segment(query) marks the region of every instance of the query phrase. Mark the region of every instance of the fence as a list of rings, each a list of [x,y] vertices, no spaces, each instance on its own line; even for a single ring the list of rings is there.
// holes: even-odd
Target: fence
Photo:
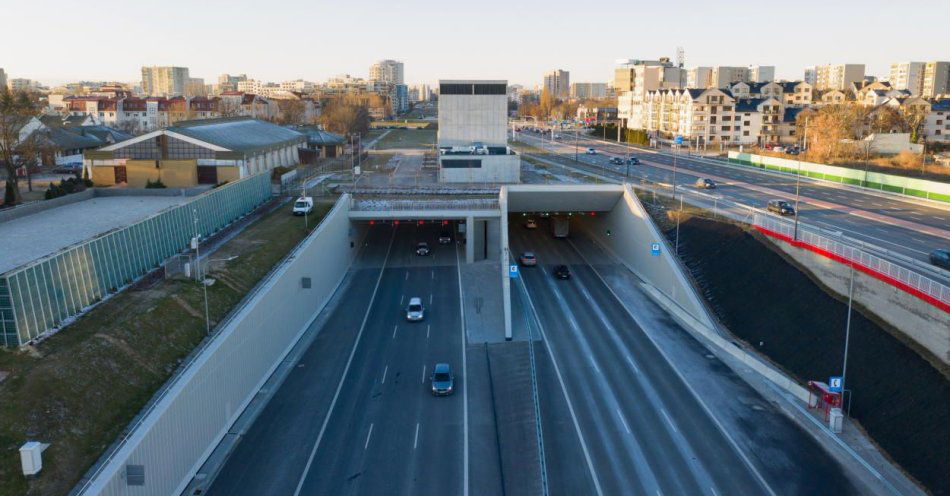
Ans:
[[[458,209],[469,210],[496,210],[500,209],[498,199],[478,198],[472,199],[432,200],[408,200],[386,199],[352,199],[351,210],[363,211],[370,210],[397,210],[401,211],[418,210],[454,210]]]
[[[836,232],[799,222],[796,234],[794,221],[774,216],[760,209],[687,188],[677,188],[677,197],[690,205],[713,210],[715,216],[721,215],[738,222],[749,224],[766,233],[776,235],[780,238],[843,263],[854,264],[855,268],[917,297],[950,313],[950,286],[936,280],[940,275],[936,269],[921,262],[857,240],[853,240]],[[633,186],[645,192],[669,196],[668,185],[654,185],[650,187],[638,184]]]
[[[182,204],[164,210],[144,220],[98,236],[0,275],[0,342],[5,346],[20,346],[54,331],[57,327],[67,323],[84,309],[115,293],[139,277],[160,266],[165,259],[185,249],[196,230],[205,238],[265,202],[271,196],[269,174],[259,174],[212,190]]]
[[[745,153],[729,152],[729,162],[793,174],[800,174],[808,177],[864,187],[873,189],[945,202],[950,202],[950,184],[874,172],[866,172],[862,170],[827,165]]]

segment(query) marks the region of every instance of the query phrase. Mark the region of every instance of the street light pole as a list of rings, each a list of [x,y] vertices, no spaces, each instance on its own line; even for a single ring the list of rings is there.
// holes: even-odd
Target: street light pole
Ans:
[[[196,268],[196,278],[202,286],[204,303],[206,330],[206,335],[210,335],[210,327],[209,306],[208,302],[207,289],[201,269],[201,265],[199,247],[200,243],[198,225],[198,216],[197,209],[193,207],[193,222],[195,230],[195,236]]]
[[[854,276],[854,267],[852,263],[851,265],[849,291],[848,309],[846,323],[846,332],[844,353],[842,371],[842,382],[841,387],[842,393],[845,391],[848,353],[850,336],[850,327],[852,307]]]

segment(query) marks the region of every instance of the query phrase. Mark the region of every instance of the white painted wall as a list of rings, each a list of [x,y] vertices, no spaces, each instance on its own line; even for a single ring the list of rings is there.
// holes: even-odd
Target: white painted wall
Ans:
[[[178,495],[266,379],[327,302],[342,280],[360,246],[364,229],[348,219],[349,197],[344,195],[319,226],[272,277],[261,285],[248,304],[223,326],[218,335],[157,403],[83,494],[122,495]],[[128,486],[125,480],[126,464],[145,465],[145,486]],[[312,289],[301,288],[301,277],[311,277]]]

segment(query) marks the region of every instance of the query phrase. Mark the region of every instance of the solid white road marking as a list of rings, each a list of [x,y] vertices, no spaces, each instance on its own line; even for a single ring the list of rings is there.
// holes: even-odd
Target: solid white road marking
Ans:
[[[395,236],[395,229],[394,229],[383,265],[382,265],[378,279],[358,333],[330,405],[328,412],[325,417],[317,438],[294,492],[294,496],[299,496],[307,475],[312,464],[317,451],[342,388],[346,377],[367,322],[385,270]]]
[[[629,355],[628,356],[627,354],[626,359],[634,369],[635,373],[640,374],[639,368],[636,365],[632,359]]]
[[[468,391],[466,379],[467,372],[466,347],[466,332],[463,293],[461,278],[460,259],[457,246],[456,251],[456,258],[457,274],[459,290],[459,306],[461,318],[461,332],[462,378],[463,400],[463,428],[464,432],[463,443],[463,496],[468,496],[469,492],[469,439],[468,416]]]
[[[364,444],[364,450],[367,448],[373,431],[374,424],[372,423],[371,422],[370,426],[366,440]]]
[[[631,431],[624,417],[619,408],[616,411],[627,433],[630,435]]]
[[[661,412],[664,417],[673,430],[678,433],[678,429],[677,428],[665,410],[661,408]]]
[[[550,358],[560,385],[562,392],[567,403],[574,427],[580,441],[581,447],[598,496],[603,496],[603,492],[600,485],[599,479],[593,465],[585,439],[582,433],[568,392],[565,385],[558,365],[539,318],[532,299],[522,278],[518,278],[518,283],[522,285],[529,304],[535,317],[546,350]]]
[[[418,423],[416,424],[415,433],[413,447],[414,451],[417,448],[418,442],[420,424]]]
[[[381,384],[385,384],[385,380],[388,372],[388,364],[384,369],[384,374],[382,375]]]
[[[589,359],[590,359],[592,365],[598,373],[602,373],[596,362],[595,358],[591,355],[589,355]]]

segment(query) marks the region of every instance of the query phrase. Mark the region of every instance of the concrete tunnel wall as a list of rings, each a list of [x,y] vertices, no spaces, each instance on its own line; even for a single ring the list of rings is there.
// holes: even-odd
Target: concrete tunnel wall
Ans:
[[[606,215],[588,216],[572,216],[570,229],[580,229],[597,242],[640,278],[654,287],[695,320],[710,328],[715,327],[712,319],[675,259],[672,249],[656,227],[630,187],[625,185],[623,194]],[[651,254],[651,243],[660,243],[661,252],[658,257]]]
[[[276,367],[333,295],[359,251],[368,226],[349,220],[349,197],[343,195],[317,228],[267,280],[257,287],[255,295],[229,320],[219,325],[218,334],[157,402],[90,484],[84,494],[115,496],[122,495],[161,495],[180,494],[196,472]],[[129,486],[126,481],[126,465],[143,465],[145,473],[145,486]],[[303,288],[303,277],[310,278],[311,288]]]

